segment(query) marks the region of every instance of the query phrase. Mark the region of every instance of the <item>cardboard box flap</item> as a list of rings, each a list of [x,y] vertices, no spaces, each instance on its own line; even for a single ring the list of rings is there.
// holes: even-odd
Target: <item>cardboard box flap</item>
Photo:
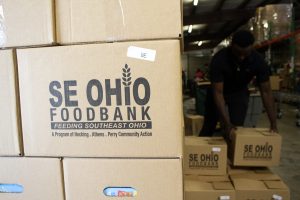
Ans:
[[[260,174],[272,174],[272,173],[269,168],[264,167],[262,168],[257,168],[253,171],[255,171],[255,173]]]
[[[198,178],[197,176],[198,180],[205,182],[225,182],[230,181],[229,177],[227,176],[198,176]]]
[[[198,176],[194,174],[184,174],[184,179],[187,180],[199,180]]]
[[[236,190],[267,190],[267,188],[265,184],[264,183],[264,182],[256,180],[244,179],[233,179],[233,183]]]
[[[223,137],[202,137],[190,136],[186,136],[185,139],[185,145],[191,145],[195,146],[204,145],[210,144],[208,145],[226,145],[226,143]]]
[[[264,181],[264,182],[267,187],[267,188],[272,189],[287,189],[287,187],[284,183],[284,182],[277,180],[279,181]]]
[[[189,180],[185,180],[184,183],[185,191],[201,191],[210,190],[214,190],[214,189],[211,183],[203,182],[202,182],[198,180],[193,180],[187,179]]]
[[[238,127],[236,131],[234,132],[238,135],[236,136],[241,135],[245,136],[246,135],[250,137],[269,136],[272,137],[281,137],[279,134],[275,133],[270,133],[268,129],[264,128],[250,128]]]
[[[252,173],[256,173],[252,170],[251,169],[253,168],[243,167],[235,167],[231,165],[228,165],[228,174],[231,175],[237,174]]]
[[[226,145],[226,143],[223,137],[212,137],[208,139],[207,142],[208,144],[213,145]]]
[[[217,190],[234,190],[233,186],[232,186],[231,182],[213,182],[212,184],[214,189]]]
[[[269,173],[264,174],[248,173],[245,173],[241,174],[234,174],[230,175],[231,179],[244,179],[255,180],[264,181],[277,180],[281,180],[279,176],[275,174],[271,173],[267,174]]]

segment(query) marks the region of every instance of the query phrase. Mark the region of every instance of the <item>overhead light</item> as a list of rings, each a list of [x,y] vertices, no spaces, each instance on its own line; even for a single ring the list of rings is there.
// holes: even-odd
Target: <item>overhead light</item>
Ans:
[[[263,27],[267,29],[269,27],[267,22],[263,24]]]
[[[198,0],[194,0],[193,3],[194,6],[197,6],[198,4]]]
[[[193,25],[189,25],[188,29],[188,33],[191,33],[193,29]]]
[[[201,46],[203,43],[203,41],[199,41],[198,44],[198,46]]]
[[[250,29],[252,32],[254,30],[253,26],[251,26]]]

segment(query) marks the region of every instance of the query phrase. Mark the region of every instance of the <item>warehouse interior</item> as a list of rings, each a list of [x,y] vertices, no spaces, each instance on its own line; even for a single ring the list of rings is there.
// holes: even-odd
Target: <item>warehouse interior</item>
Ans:
[[[300,0],[152,0],[148,1],[134,0],[0,0],[0,200],[106,200],[117,199],[156,200],[300,200]]]
[[[186,0],[183,4],[184,48],[184,53],[182,57],[184,88],[184,111],[186,115],[204,115],[205,95],[205,91],[209,84],[209,65],[213,55],[221,49],[230,46],[231,38],[234,32],[241,29],[251,31],[255,37],[255,49],[262,54],[271,69],[272,76],[278,76],[280,80],[279,87],[273,90],[277,108],[278,129],[283,138],[281,157],[281,164],[277,167],[271,167],[272,171],[279,174],[285,180],[291,191],[291,200],[295,200],[300,199],[300,194],[298,188],[300,177],[299,144],[300,136],[300,123],[299,119],[300,115],[300,47],[299,36],[300,26],[300,1],[270,0],[264,0],[260,1],[250,0],[230,1],[232,0],[198,1]],[[269,123],[267,115],[263,108],[261,108],[254,120],[247,121],[243,124],[247,127],[269,127]],[[282,6],[282,11],[276,12],[267,12],[264,16],[260,11],[267,6]],[[200,128],[193,134],[198,136]],[[269,19],[267,15],[272,15]]]

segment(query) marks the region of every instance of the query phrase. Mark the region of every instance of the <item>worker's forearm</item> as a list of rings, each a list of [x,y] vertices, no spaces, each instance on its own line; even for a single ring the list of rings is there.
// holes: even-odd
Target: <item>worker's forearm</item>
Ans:
[[[230,126],[230,120],[228,115],[226,111],[225,102],[223,94],[221,94],[217,92],[216,93],[215,91],[214,96],[215,103],[219,112],[221,119],[225,126]]]
[[[273,97],[272,92],[262,92],[262,97],[263,103],[267,113],[268,117],[270,121],[271,125],[272,126],[276,128],[277,127],[276,118],[276,112],[275,105]]]

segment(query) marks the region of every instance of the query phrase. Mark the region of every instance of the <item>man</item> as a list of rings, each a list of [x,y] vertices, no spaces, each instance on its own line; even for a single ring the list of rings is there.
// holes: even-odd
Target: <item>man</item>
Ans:
[[[208,90],[206,99],[205,108],[206,108],[205,115],[204,124],[199,136],[210,136],[214,133],[217,122],[220,118],[226,134],[230,134],[234,130],[236,126],[243,126],[247,112],[249,99],[248,85],[253,79],[255,76],[259,87],[264,106],[267,112],[270,123],[270,132],[277,132],[276,116],[275,107],[269,81],[269,69],[261,56],[253,48],[254,38],[251,32],[244,30],[236,32],[233,36],[231,46],[221,50],[213,57],[209,68],[210,72],[211,88]],[[226,104],[228,108],[228,113],[227,115]]]

